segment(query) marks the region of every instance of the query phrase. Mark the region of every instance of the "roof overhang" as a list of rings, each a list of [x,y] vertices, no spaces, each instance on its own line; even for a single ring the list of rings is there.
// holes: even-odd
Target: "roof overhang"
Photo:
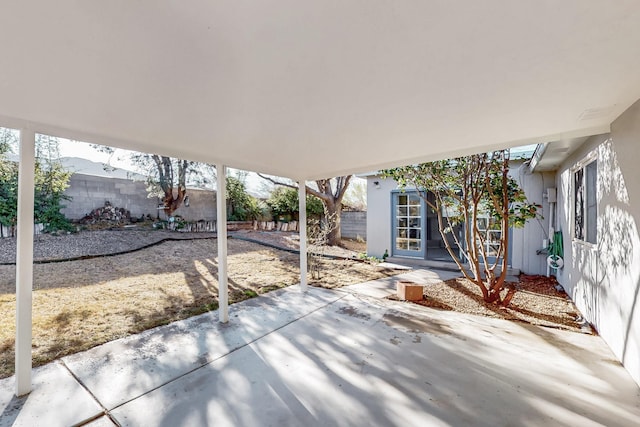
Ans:
[[[530,162],[529,167],[531,171],[540,172],[554,171],[558,169],[563,162],[587,140],[589,136],[583,136],[585,137],[568,138],[561,140],[538,144]]]
[[[39,132],[131,149],[215,163],[299,179],[320,178],[527,144],[566,139],[606,132],[611,122],[640,96],[640,2],[588,0],[545,1],[527,0],[369,2],[365,0],[341,1],[196,1],[118,0],[107,2],[68,0],[12,1],[3,1],[0,16],[0,39],[5,41],[0,59],[0,125],[31,128]]]

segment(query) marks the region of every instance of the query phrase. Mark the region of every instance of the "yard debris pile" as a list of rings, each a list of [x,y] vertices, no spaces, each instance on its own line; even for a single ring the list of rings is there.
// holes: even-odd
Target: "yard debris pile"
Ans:
[[[107,223],[110,225],[121,225],[131,223],[132,221],[131,213],[126,209],[113,206],[109,201],[105,201],[105,206],[95,209],[78,221],[80,224],[87,225],[92,225],[102,223]],[[133,222],[137,221],[134,217]]]

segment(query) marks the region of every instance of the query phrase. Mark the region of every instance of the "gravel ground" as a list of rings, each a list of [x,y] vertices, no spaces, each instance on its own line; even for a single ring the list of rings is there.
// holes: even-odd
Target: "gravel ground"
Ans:
[[[164,239],[185,239],[215,237],[215,233],[182,233],[163,230],[138,230],[119,229],[115,230],[85,231],[78,233],[63,235],[40,234],[34,237],[34,261],[67,259],[91,255],[101,255],[125,252],[158,242]],[[16,238],[0,238],[0,263],[15,263]]]
[[[234,236],[254,240],[274,245],[283,248],[295,250],[299,250],[299,237],[298,233],[291,232],[271,231],[264,231],[242,230],[231,234]],[[356,258],[359,253],[366,252],[366,242],[357,242],[353,240],[343,239],[343,243],[345,247],[341,247],[335,246],[318,248],[320,253],[333,256],[337,256],[347,258]]]
[[[79,233],[58,236],[47,234],[36,235],[34,239],[34,260],[39,261],[57,260],[74,258],[86,256],[95,256],[125,252],[137,249],[167,239],[191,239],[215,237],[215,233],[182,233],[163,230],[148,229],[144,230],[116,229],[115,230],[83,231]],[[237,231],[229,234],[233,237],[245,238],[274,245],[286,249],[299,250],[299,238],[297,233],[274,231],[270,232],[260,231]],[[323,248],[322,253],[347,258],[355,258],[357,254],[366,250],[366,244],[349,241],[349,246],[354,250],[338,247]],[[0,243],[0,264],[15,263],[16,238],[1,238]]]
[[[464,278],[453,279],[433,285],[425,286],[423,300],[416,303],[429,307],[509,320],[520,321],[536,325],[569,330],[576,332],[593,332],[590,328],[579,321],[581,316],[575,305],[568,297],[566,293],[557,291],[555,287],[557,283],[554,277],[521,275],[520,282],[516,284],[517,291],[513,299],[507,308],[503,308],[490,304],[486,305],[483,301],[481,292],[477,285]]]

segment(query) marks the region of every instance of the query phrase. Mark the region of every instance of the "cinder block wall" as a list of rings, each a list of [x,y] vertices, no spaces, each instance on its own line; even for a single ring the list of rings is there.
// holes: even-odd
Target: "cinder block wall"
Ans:
[[[114,206],[124,208],[130,211],[132,216],[137,217],[144,215],[149,215],[153,218],[167,219],[163,211],[158,209],[159,200],[155,197],[148,198],[145,183],[126,179],[111,178],[80,174],[71,175],[69,188],[64,193],[73,199],[64,203],[66,207],[61,212],[68,218],[74,220],[81,219],[93,210],[104,206],[106,200]],[[190,189],[186,192],[189,197],[189,207],[181,206],[175,213],[189,221],[206,220],[216,220],[216,203],[215,192],[206,190]]]
[[[123,179],[102,177],[80,174],[73,174],[70,179],[70,185],[65,192],[73,200],[65,202],[66,206],[61,212],[69,219],[80,219],[95,209],[104,206],[106,200],[114,206],[124,208],[130,211],[132,216],[139,217],[143,215],[151,215],[154,219],[157,215],[158,198],[148,198],[145,183]]]
[[[366,239],[367,229],[367,211],[343,211],[341,217],[341,231],[342,237],[357,239],[358,238]]]
[[[189,221],[196,221],[200,220],[211,221],[217,219],[216,202],[216,195],[215,191],[195,189],[188,189],[187,194],[189,198],[189,206],[187,207],[183,205],[174,212],[174,214],[182,217]],[[165,215],[161,214],[161,219],[166,219]]]

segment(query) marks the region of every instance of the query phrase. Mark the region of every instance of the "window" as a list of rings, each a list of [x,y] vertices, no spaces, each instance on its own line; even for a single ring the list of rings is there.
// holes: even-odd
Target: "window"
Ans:
[[[597,159],[589,163],[582,165],[573,172],[574,189],[574,239],[581,240],[590,243],[597,244]]]
[[[395,246],[396,250],[418,252],[422,250],[422,224],[421,199],[417,193],[396,194],[395,236]]]
[[[497,220],[488,216],[486,213],[480,217],[477,220],[478,231],[483,235],[485,241],[484,245],[485,245],[484,249],[488,257],[497,257],[501,243],[502,235],[501,223]],[[480,242],[478,241],[478,247]]]

